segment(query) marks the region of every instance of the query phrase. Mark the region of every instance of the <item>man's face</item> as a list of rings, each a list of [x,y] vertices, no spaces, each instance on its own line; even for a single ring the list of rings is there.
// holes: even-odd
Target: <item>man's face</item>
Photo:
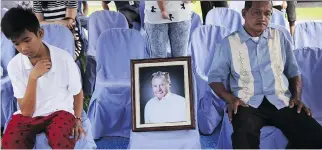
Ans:
[[[245,20],[245,25],[250,29],[256,32],[263,32],[267,27],[270,21],[270,19],[272,12],[272,5],[270,1],[253,1],[252,3],[252,7],[247,10],[243,9],[243,16]]]
[[[39,50],[42,43],[43,30],[41,28],[37,33],[37,35],[34,34],[34,33],[27,30],[24,31],[18,38],[14,39],[12,39],[13,44],[14,44],[16,49],[21,53],[24,55],[28,56],[26,57],[32,58],[38,56]]]
[[[152,87],[155,98],[156,96],[159,100],[160,99],[166,96],[166,95],[169,91],[169,87],[170,87],[169,83],[167,83],[164,77],[155,77],[157,78],[153,78],[152,81]]]

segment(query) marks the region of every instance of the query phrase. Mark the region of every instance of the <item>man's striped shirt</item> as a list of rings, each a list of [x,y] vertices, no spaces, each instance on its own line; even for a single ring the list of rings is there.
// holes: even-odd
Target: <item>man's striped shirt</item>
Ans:
[[[76,8],[77,10],[77,1],[47,1],[47,7],[45,8],[43,7],[43,3],[46,1],[33,1],[33,9],[35,13],[42,13],[45,21],[51,21],[60,20],[66,17],[66,9],[69,8]]]

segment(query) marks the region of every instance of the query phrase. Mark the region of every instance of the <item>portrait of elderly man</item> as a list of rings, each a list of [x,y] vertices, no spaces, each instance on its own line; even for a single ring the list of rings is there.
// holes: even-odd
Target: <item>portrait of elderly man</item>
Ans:
[[[217,95],[227,102],[228,106],[228,115],[233,127],[232,144],[234,149],[260,149],[260,140],[261,128],[265,126],[274,126],[282,131],[289,141],[287,148],[296,149],[322,149],[322,127],[312,116],[310,109],[306,107],[301,98],[302,88],[301,74],[295,57],[292,50],[293,50],[292,42],[288,40],[285,33],[275,28],[268,26],[272,15],[273,9],[272,2],[268,1],[246,1],[244,9],[242,11],[242,15],[245,20],[245,24],[237,31],[226,37],[220,44],[220,48],[216,49],[213,60],[211,70],[208,76],[209,83],[211,87]],[[226,89],[224,84],[228,79],[230,89]]]
[[[159,71],[152,74],[152,79],[151,81],[152,89],[154,97],[150,99],[147,103],[145,107],[144,113],[145,123],[148,124],[160,123],[179,122],[183,122],[187,120],[186,117],[186,105],[185,98],[176,94],[170,92],[171,83],[170,76],[168,72],[163,72]]]

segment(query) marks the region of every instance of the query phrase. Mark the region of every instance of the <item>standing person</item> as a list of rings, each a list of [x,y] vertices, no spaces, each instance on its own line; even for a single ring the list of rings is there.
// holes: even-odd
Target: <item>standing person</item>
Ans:
[[[200,1],[202,13],[203,18],[203,22],[205,25],[205,21],[207,13],[212,9],[214,8],[212,7],[228,7],[227,1]]]
[[[14,113],[9,123],[2,139],[2,148],[7,149],[32,149],[35,144],[37,133],[45,132],[50,147],[54,149],[74,149],[76,141],[80,139],[84,131],[81,120],[81,115],[83,107],[83,94],[81,82],[81,78],[79,73],[78,66],[68,52],[48,44],[42,41],[44,31],[40,26],[39,22],[34,14],[31,10],[25,9],[19,7],[10,9],[4,16],[1,23],[1,29],[5,36],[12,41],[19,53],[8,63],[8,75],[12,84],[14,95],[17,99],[20,110]]]
[[[287,6],[286,11],[287,15],[290,28],[290,32],[293,37],[295,29],[296,15],[296,1],[287,1]]]
[[[156,1],[146,1],[145,10],[145,26],[151,50],[151,58],[167,58],[167,43],[171,42],[170,43],[172,57],[186,56],[187,54],[189,36],[190,32],[191,20],[191,11],[190,4],[185,1],[171,1],[160,0]]]
[[[87,1],[78,1],[77,17],[79,18],[81,26],[87,30],[88,30],[88,16],[87,18],[88,12],[88,5]]]
[[[280,10],[280,11],[285,10],[286,10],[287,6],[287,2],[285,1],[272,1],[273,7],[274,8]]]
[[[232,143],[234,149],[259,149],[260,141],[261,128],[268,125],[274,126],[280,129],[289,141],[288,148],[295,149],[322,149],[322,126],[313,118],[309,108],[304,105],[301,99],[302,86],[301,75],[293,51],[293,47],[291,42],[287,38],[283,32],[268,26],[273,11],[271,1],[246,1],[242,14],[245,20],[244,26],[237,31],[228,36],[221,42],[220,47],[216,50],[208,77],[210,86],[216,94],[228,103],[228,117],[233,126]],[[228,79],[230,89],[226,90],[224,84]]]
[[[287,16],[289,24],[291,36],[292,35],[294,34],[296,18],[296,2],[294,1],[273,1],[273,6],[274,8],[279,10],[282,11],[286,11]]]
[[[59,24],[65,26],[69,28],[73,34],[75,38],[75,50],[76,60],[78,59],[80,55],[83,51],[84,43],[80,37],[80,31],[78,28],[79,21],[78,23],[76,19],[77,13],[77,9],[78,5],[77,1],[33,1],[33,9],[41,25],[42,24]]]
[[[20,6],[24,8],[32,8],[33,6],[33,2],[31,1],[1,1],[1,8],[11,9],[12,8]]]
[[[133,28],[133,23],[136,22],[140,24],[141,23],[140,18],[140,12],[139,8],[140,2],[138,1],[114,1],[114,2],[116,6],[117,11],[118,11],[124,15],[127,20],[128,24],[129,24],[129,28]],[[109,10],[108,4],[112,1],[102,1],[102,6],[104,10]]]

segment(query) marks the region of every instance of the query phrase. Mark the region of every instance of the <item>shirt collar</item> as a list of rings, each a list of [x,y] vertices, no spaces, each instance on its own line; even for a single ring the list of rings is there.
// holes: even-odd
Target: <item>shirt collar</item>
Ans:
[[[244,26],[242,26],[238,31],[240,38],[241,42],[243,43],[249,40],[250,38],[251,40],[251,37],[246,31],[244,28]],[[267,39],[269,38],[273,38],[270,33],[270,28],[267,27],[262,34],[261,34],[259,39],[263,38],[263,37]]]
[[[55,51],[53,47],[47,43],[43,41],[44,44],[46,44],[44,45],[48,47],[50,55],[51,61],[51,70],[50,68],[49,73],[55,72],[55,64],[54,66],[55,62],[54,64],[55,60],[55,54],[54,50]],[[24,55],[22,55],[23,62],[26,70],[29,70],[33,68],[33,66],[30,61],[28,57]]]

